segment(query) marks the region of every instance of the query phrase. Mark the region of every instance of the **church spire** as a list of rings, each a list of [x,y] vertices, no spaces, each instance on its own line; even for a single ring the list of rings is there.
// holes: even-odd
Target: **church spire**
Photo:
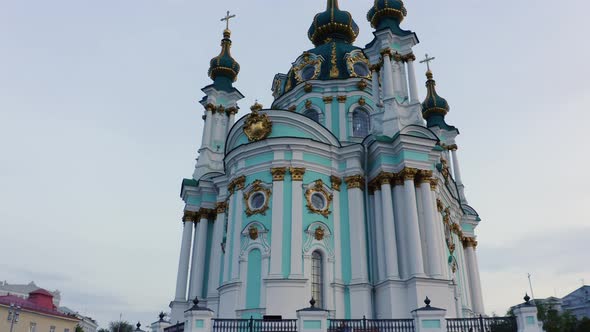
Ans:
[[[334,39],[342,40],[348,43],[353,43],[356,39],[359,33],[359,27],[354,21],[350,12],[339,10],[338,0],[327,0],[326,10],[316,15],[311,26],[308,31],[308,36],[312,43],[316,46],[322,45]]]
[[[407,14],[407,11],[402,0],[375,0],[373,5],[367,14],[367,19],[375,30],[380,30],[389,28],[395,35],[407,35],[409,32],[400,28],[401,23]]]
[[[237,62],[231,55],[230,51],[232,43],[231,38],[231,32],[229,29],[229,20],[235,17],[235,15],[230,15],[229,10],[225,17],[220,20],[226,21],[226,28],[223,32],[223,38],[221,42],[221,53],[210,61],[210,67],[208,72],[209,76],[214,82],[214,87],[224,91],[229,91],[233,88],[232,83],[236,81],[240,70],[240,66]]]
[[[445,122],[445,116],[450,111],[450,107],[447,101],[443,97],[439,96],[436,90],[436,83],[433,77],[433,72],[429,69],[426,73],[427,80],[426,84],[427,90],[427,95],[422,105],[422,113],[423,117],[427,122],[427,127],[433,127],[437,126],[443,129],[451,129],[454,128]]]

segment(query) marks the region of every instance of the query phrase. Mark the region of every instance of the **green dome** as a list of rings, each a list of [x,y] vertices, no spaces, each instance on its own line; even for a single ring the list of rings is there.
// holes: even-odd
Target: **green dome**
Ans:
[[[340,10],[338,4],[338,0],[328,0],[326,11],[319,13],[315,16],[312,24],[308,32],[308,37],[316,47],[317,46],[324,44],[332,39],[340,39],[350,43],[354,42],[359,33],[359,28],[352,18],[351,14],[349,12]]]
[[[221,46],[222,48],[221,53],[210,61],[210,67],[208,73],[210,78],[214,81],[214,85],[217,85],[221,88],[231,88],[231,83],[236,81],[241,66],[231,57],[230,50],[232,43],[230,39],[231,33],[229,30],[225,30],[223,34],[224,38],[222,39]]]
[[[393,32],[406,34],[407,31],[402,30],[399,26],[407,14],[407,11],[402,0],[375,0],[373,6],[366,15],[373,28],[380,30],[380,29],[389,28],[395,31]]]
[[[436,84],[431,71],[427,71],[426,75],[428,79],[426,83],[427,91],[427,95],[425,100],[422,104],[422,113],[423,117],[427,122],[427,126],[430,127],[438,126],[445,129],[454,128],[445,123],[445,115],[449,112],[450,106],[446,100],[438,95],[435,88]]]

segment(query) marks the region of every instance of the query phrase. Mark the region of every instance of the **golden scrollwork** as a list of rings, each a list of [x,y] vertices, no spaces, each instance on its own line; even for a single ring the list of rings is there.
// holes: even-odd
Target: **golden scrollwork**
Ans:
[[[478,242],[474,239],[476,238],[470,237],[463,237],[462,241],[464,248],[471,247],[476,248],[478,244]]]
[[[393,50],[390,48],[386,48],[382,50],[381,50],[380,54],[384,57],[385,56],[389,56],[391,58],[393,55]]]
[[[258,238],[259,234],[258,228],[254,225],[252,225],[248,228],[248,232],[250,239],[255,240]]]
[[[333,41],[332,46],[331,61],[330,78],[337,78],[341,75],[340,74],[337,64],[337,58],[336,43],[334,42]]]
[[[364,177],[361,175],[352,175],[354,176],[349,176],[344,178],[344,182],[347,184],[347,188],[350,189],[359,189],[363,190],[364,189],[365,181]]]
[[[296,105],[293,105],[289,107],[288,110],[288,111],[295,112],[296,110]]]
[[[305,173],[306,169],[307,168],[299,167],[290,167],[289,170],[290,173],[292,178],[292,181],[303,181],[303,177]]]
[[[319,214],[327,218],[330,213],[330,205],[334,196],[325,189],[323,181],[320,179],[315,181],[314,185],[309,187],[305,192],[305,196],[307,203],[307,207],[310,212]],[[314,205],[312,200],[314,195],[320,195],[323,199],[324,205],[320,207]]]
[[[302,76],[302,71],[305,67],[310,66],[314,66],[314,73],[310,79],[315,79],[319,76],[321,69],[322,57],[317,57],[313,58],[312,54],[308,52],[303,52],[303,58],[301,62],[294,66],[292,70],[298,83],[306,81]]]
[[[366,89],[368,85],[367,81],[366,81],[363,79],[361,79],[357,84],[357,86],[361,91]]]
[[[371,78],[372,72],[368,70],[366,75],[360,75],[356,72],[354,67],[356,63],[361,63],[365,65],[367,69],[369,68],[370,64],[368,60],[362,51],[358,50],[359,51],[354,51],[346,55],[347,68],[350,75],[352,77]]]
[[[347,100],[347,96],[345,95],[340,95],[342,96],[338,96],[337,99],[339,103],[345,103]]]
[[[229,183],[228,186],[228,191],[231,193],[229,194],[234,194],[235,190],[240,190],[244,189],[245,183],[245,176],[241,176],[237,178],[236,178]]]
[[[450,176],[450,172],[448,164],[446,160],[445,159],[441,159],[441,173],[446,182],[448,182],[448,177]]]
[[[342,182],[342,179],[339,177],[332,175],[330,178],[332,186],[332,189],[336,191],[340,191],[341,186]]]
[[[329,104],[333,102],[334,98],[331,96],[325,96],[323,97],[323,101],[325,104]]]
[[[418,172],[416,178],[416,182],[420,184],[423,183],[430,183],[433,173],[431,170],[418,170]]]
[[[236,115],[238,112],[238,108],[236,107],[231,107],[227,109],[226,110],[226,115],[230,116],[231,115]]]
[[[259,141],[269,136],[272,131],[272,123],[269,118],[267,114],[261,114],[257,111],[259,111],[258,106],[252,106],[252,113],[248,117],[245,122],[243,127],[243,131],[251,142]]]
[[[434,178],[431,178],[430,181],[430,185],[431,191],[435,191],[437,189],[438,183],[438,179]]]
[[[403,56],[396,51],[393,55],[393,57],[394,61],[398,62],[402,62],[404,58]]]
[[[325,235],[325,231],[323,227],[319,226],[315,229],[314,233],[314,237],[317,241],[321,241],[323,240]]]
[[[313,85],[307,82],[304,85],[304,90],[307,94],[308,93],[312,92],[313,88]]]
[[[196,222],[199,220],[199,216],[197,211],[191,211],[185,210],[183,213],[182,221],[185,222]]]
[[[444,208],[443,204],[441,200],[437,198],[436,201],[438,211],[441,212],[445,209]]]
[[[392,183],[394,179],[394,174],[389,172],[382,172],[375,178],[376,184],[378,184],[380,186]]]
[[[216,205],[216,210],[217,214],[222,214],[227,212],[228,204],[227,202],[217,202]]]
[[[244,199],[246,207],[246,212],[245,210],[247,216],[251,216],[257,214],[265,215],[266,212],[269,208],[269,203],[271,195],[271,190],[263,185],[262,181],[256,179],[252,184],[248,192],[244,193]],[[264,197],[264,202],[262,206],[257,208],[252,205],[251,198],[256,194],[262,194]]]
[[[360,106],[364,106],[366,105],[366,101],[364,97],[361,97],[358,101],[358,103]]]
[[[381,64],[379,63],[377,63],[372,65],[368,68],[373,72],[379,72],[381,69]]]
[[[414,54],[413,53],[409,53],[403,56],[403,61],[406,62],[412,62],[416,60],[416,58]]]
[[[307,99],[305,103],[305,105],[306,109],[310,109],[312,108],[312,104],[311,100]]]
[[[273,181],[284,181],[285,176],[287,169],[286,167],[277,167],[275,168],[271,168],[271,173],[273,177]]]

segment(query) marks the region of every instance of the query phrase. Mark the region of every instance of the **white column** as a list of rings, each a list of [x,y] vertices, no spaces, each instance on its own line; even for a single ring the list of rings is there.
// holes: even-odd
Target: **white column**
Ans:
[[[193,222],[185,217],[183,223],[183,228],[182,239],[179,263],[176,286],[175,301],[186,301],[188,280],[189,264],[190,260],[190,256],[191,240],[193,229]]]
[[[458,185],[462,184],[462,180],[461,175],[458,158],[457,155],[457,150],[458,149],[455,148],[451,149],[451,154],[453,165],[454,176],[456,181]]]
[[[192,289],[194,293],[190,295],[192,300],[197,296],[200,300],[203,295],[204,272],[205,268],[206,245],[207,241],[208,221],[208,215],[209,211],[205,210],[200,212],[201,216],[200,222],[198,223],[197,228],[198,239],[195,243],[196,251],[194,251],[194,255],[196,252],[196,261],[194,258],[193,260],[196,264],[194,271],[197,271],[196,275],[192,276],[191,283],[195,282],[194,283],[195,285]]]
[[[232,241],[233,248],[232,253],[232,270],[231,279],[236,280],[240,278],[240,259],[241,243],[242,221],[243,201],[243,196],[244,182],[241,182],[236,189],[235,200],[236,198],[236,207],[234,217],[234,231]]]
[[[384,229],[382,196],[381,187],[376,187],[374,194],[374,220],[376,237],[375,239],[377,254],[376,252],[377,264],[377,270],[378,272],[375,281],[380,281],[386,278],[386,263],[385,258],[386,254],[385,247],[385,241],[387,241],[384,236],[385,232]]]
[[[386,175],[381,177],[380,181],[381,185],[381,204],[382,210],[381,215],[382,217],[383,231],[379,242],[383,242],[384,246],[384,250],[382,253],[385,257],[385,273],[384,278],[389,279],[399,279],[398,253],[396,243],[396,233],[391,186],[391,175]]]
[[[280,168],[272,168],[271,172],[273,176],[273,187],[272,191],[273,195],[272,205],[271,244],[270,271],[270,277],[282,278],[282,260],[283,238],[283,227],[284,191],[284,179],[286,171],[285,166]]]
[[[399,55],[397,54],[395,55],[394,56],[394,63],[392,63],[393,71],[393,79],[394,95],[397,97],[402,96],[403,92],[401,74],[401,67],[402,63],[400,61]]]
[[[292,206],[291,225],[291,265],[290,278],[303,278],[303,259],[302,255],[303,229],[302,223],[303,213],[303,190],[302,186],[303,176],[305,172],[305,168],[299,168],[291,167],[290,171],[292,179],[292,198],[293,202]]]
[[[417,172],[417,169],[405,168],[402,175],[404,178],[404,199],[406,212],[407,230],[408,249],[409,258],[410,276],[420,276],[424,275],[424,268],[419,229],[415,189],[414,178]]]
[[[347,184],[348,192],[349,218],[350,230],[351,261],[352,276],[352,282],[363,282],[368,281],[368,273],[366,247],[364,205],[363,189],[364,185],[364,179],[360,176],[352,176],[345,178]]]
[[[335,270],[334,276],[335,280],[339,282],[342,280],[341,253],[341,245],[342,241],[341,234],[340,202],[340,189],[342,181],[341,179],[335,176],[331,176],[331,180],[333,192],[333,217],[334,223],[333,227],[334,235],[334,257],[336,257],[334,264]]]
[[[219,114],[219,112],[213,116],[215,120],[213,133],[214,139],[217,142],[223,142],[226,136],[226,128],[224,125],[224,121],[225,121],[227,117],[224,112]],[[223,151],[224,146],[220,146],[219,150],[217,148],[217,146],[212,146],[213,151]]]
[[[192,250],[191,265],[189,279],[189,283],[188,300],[190,301],[194,300],[196,294],[195,285],[196,287],[195,280],[196,276],[200,271],[197,264],[197,258],[198,242],[199,234],[198,236],[199,228],[198,226],[200,222],[196,221],[194,225],[193,245]]]
[[[383,62],[383,100],[387,100],[394,97],[394,84],[393,71],[390,54],[391,54],[391,49],[387,49],[383,51],[382,50]]]
[[[373,65],[372,67],[371,65],[372,75],[372,95],[376,106],[381,104],[381,102],[379,90],[379,71],[377,70],[378,66],[379,65]]]
[[[333,97],[329,96],[327,96],[323,98],[323,100],[325,104],[325,126],[331,131],[333,131],[332,124],[332,109]]]
[[[262,253],[262,261],[261,270],[262,268],[261,275],[262,283],[260,289],[260,304],[259,304],[261,308],[265,308],[266,306],[266,287],[265,282],[264,280],[269,277],[269,272],[270,258],[268,254]]]
[[[230,189],[230,195],[228,205],[228,226],[226,240],[224,258],[224,273],[223,280],[224,282],[229,281],[231,277],[230,273],[231,255],[231,245],[233,237],[234,229],[237,228],[234,221],[235,217],[234,218],[235,213],[234,209],[236,197],[235,193],[231,193]]]
[[[412,53],[411,57],[407,62],[407,67],[409,86],[410,102],[413,103],[419,102],[418,91],[418,89],[415,71],[414,65],[415,57]]]
[[[346,105],[346,96],[344,95],[338,97],[338,109],[339,115],[338,113],[340,132],[340,140],[346,141],[348,137],[347,132],[347,115],[345,107]]]
[[[221,270],[221,244],[223,240],[223,235],[225,218],[227,206],[226,202],[218,202],[216,208],[217,216],[213,227],[213,234],[211,246],[209,275],[208,280],[208,297],[218,297],[219,295],[217,289],[219,286],[219,274]]]
[[[468,238],[464,242],[464,248],[467,267],[467,271],[469,280],[469,284],[471,285],[471,297],[474,312],[478,314],[484,314],[484,308],[481,290],[481,284],[479,276],[479,271],[474,246],[475,248],[476,243],[473,238]]]
[[[404,61],[400,61],[399,63],[400,67],[400,76],[402,89],[403,97],[408,98],[409,98],[408,83],[407,73],[406,70],[406,66]]]
[[[437,202],[437,198],[435,183],[436,185],[436,180],[433,180],[431,189],[435,189],[431,191],[433,208],[435,212],[435,223],[436,237],[439,244],[437,248],[441,255],[442,259],[439,263],[443,279],[448,280],[450,279],[449,275],[449,271],[446,241],[445,240],[445,234],[443,221],[442,214],[442,210],[439,209]]]
[[[206,112],[206,116],[204,128],[204,133],[203,137],[204,137],[202,144],[202,147],[210,147],[211,141],[211,130],[213,123],[214,119],[213,118],[214,113],[211,109],[207,109]]]
[[[407,232],[407,224],[405,214],[404,192],[403,187],[403,179],[398,174],[394,178],[393,197],[393,201],[395,224],[397,235],[396,239],[398,247],[398,255],[399,259],[398,266],[399,274],[402,279],[409,277],[408,258],[408,240],[405,235]]]
[[[226,135],[228,134],[232,127],[235,121],[235,115],[236,115],[238,111],[237,108],[230,108],[229,112],[228,110],[229,115],[228,122],[226,130]]]
[[[440,261],[443,260],[439,247],[439,240],[437,236],[437,230],[435,210],[432,200],[431,185],[430,181],[431,181],[432,172],[425,172],[420,179],[420,187],[423,213],[424,225],[427,253],[427,271],[430,276],[438,278],[442,277]]]

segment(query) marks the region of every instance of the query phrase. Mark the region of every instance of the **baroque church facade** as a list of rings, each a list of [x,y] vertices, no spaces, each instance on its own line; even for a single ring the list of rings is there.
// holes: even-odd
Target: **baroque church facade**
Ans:
[[[196,297],[220,318],[260,317],[268,314],[291,318],[313,298],[317,307],[328,310],[331,318],[408,318],[427,295],[439,307],[446,309],[448,317],[462,317],[484,313],[474,231],[481,219],[465,198],[457,152],[458,129],[447,123],[445,117],[450,109],[446,100],[437,94],[432,72],[426,72],[427,97],[419,99],[413,47],[419,42],[416,34],[399,27],[407,13],[402,0],[376,0],[366,16],[374,31],[374,39],[363,48],[354,45],[359,29],[351,14],[339,8],[338,0],[327,0],[327,8],[314,17],[308,35],[314,46],[297,57],[286,74],[276,74],[272,86],[274,101],[269,110],[256,103],[249,114],[237,120],[238,103],[244,96],[234,87],[240,68],[230,52],[232,42],[229,28],[223,32],[220,54],[211,60],[209,74],[214,83],[203,88],[204,126],[202,142],[193,177],[182,181],[181,196],[185,204],[180,255],[175,296],[171,304],[171,322],[184,321],[183,315]]]

